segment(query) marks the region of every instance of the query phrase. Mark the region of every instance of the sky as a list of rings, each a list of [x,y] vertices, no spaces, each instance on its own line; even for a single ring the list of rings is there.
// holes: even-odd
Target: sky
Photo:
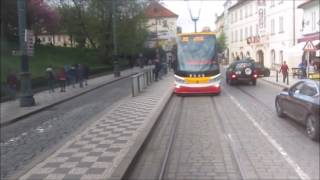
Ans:
[[[201,31],[203,27],[208,26],[209,26],[212,31],[215,30],[215,26],[216,14],[219,15],[223,12],[223,5],[225,1],[226,0],[161,0],[160,2],[164,3],[165,8],[166,7],[178,15],[179,15],[179,17],[177,21],[177,26],[181,26],[183,32],[194,32],[194,23],[191,19],[189,11],[189,6],[190,8],[193,16],[196,17],[198,16],[199,9],[201,9],[200,14],[199,20],[197,22],[197,31]]]

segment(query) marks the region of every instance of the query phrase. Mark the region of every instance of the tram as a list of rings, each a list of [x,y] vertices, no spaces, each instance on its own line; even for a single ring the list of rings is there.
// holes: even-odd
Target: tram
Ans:
[[[221,77],[220,70],[218,62],[217,54],[216,39],[215,33],[211,32],[203,32],[199,33],[195,33],[179,34],[177,37],[177,61],[175,64],[175,85],[174,92],[177,94],[219,94],[221,91]]]

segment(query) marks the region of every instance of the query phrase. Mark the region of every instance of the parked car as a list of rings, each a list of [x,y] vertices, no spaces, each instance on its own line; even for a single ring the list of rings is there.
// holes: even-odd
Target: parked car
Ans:
[[[256,85],[257,80],[258,76],[257,72],[254,65],[254,62],[250,60],[239,60],[241,61],[236,61],[230,64],[227,69],[226,74],[226,82],[229,84],[233,84],[237,82],[250,82],[253,84],[251,85]]]
[[[255,69],[256,69],[259,76],[268,77],[270,76],[270,69],[264,66],[264,65],[257,62],[255,62],[254,65],[255,65]]]
[[[275,103],[276,110],[279,117],[289,116],[291,118],[303,124],[306,128],[306,132],[309,137],[314,140],[319,140],[320,133],[319,130],[320,126],[319,125],[319,110],[320,106],[319,85],[320,85],[319,81],[309,80],[301,80],[293,85],[289,88],[284,88],[282,92],[281,92],[276,96]]]

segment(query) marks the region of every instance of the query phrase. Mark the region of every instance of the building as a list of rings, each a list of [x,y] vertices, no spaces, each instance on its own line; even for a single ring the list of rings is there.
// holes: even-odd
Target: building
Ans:
[[[76,45],[76,43],[72,40],[71,36],[64,34],[56,34],[56,35],[41,33],[43,34],[39,34],[37,37],[40,43],[40,44],[45,45],[49,45],[65,47],[75,47]]]
[[[229,25],[226,33],[228,37],[229,56],[230,61],[247,56],[249,56],[267,67],[278,69],[281,64],[285,59],[290,67],[296,67],[302,57],[294,56],[290,56],[294,53],[291,51],[297,47],[297,40],[301,32],[302,26],[301,28],[302,11],[297,7],[304,1],[267,0],[240,0],[228,9],[228,21]]]
[[[150,48],[161,47],[166,51],[169,52],[172,48],[175,43],[175,39],[177,32],[177,23],[178,15],[173,12],[159,3],[155,1],[152,1],[147,7],[145,10],[145,15],[147,19],[147,27],[149,32],[148,41],[146,42],[146,46]]]
[[[298,43],[303,45],[303,46],[309,41],[311,41],[315,48],[315,52],[311,52],[309,60],[317,63],[319,66],[320,62],[320,20],[319,15],[320,17],[319,10],[320,8],[318,0],[310,0],[298,6],[300,7],[299,8],[303,9],[302,31],[302,36],[298,38]],[[306,53],[305,52],[303,56],[306,60]],[[302,50],[301,53],[303,53]]]

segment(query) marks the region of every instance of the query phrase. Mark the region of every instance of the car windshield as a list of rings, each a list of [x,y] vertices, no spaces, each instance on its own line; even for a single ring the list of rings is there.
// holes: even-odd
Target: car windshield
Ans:
[[[251,67],[253,65],[251,63],[247,62],[240,62],[242,63],[237,63],[235,67],[235,70],[242,70],[248,67]]]

